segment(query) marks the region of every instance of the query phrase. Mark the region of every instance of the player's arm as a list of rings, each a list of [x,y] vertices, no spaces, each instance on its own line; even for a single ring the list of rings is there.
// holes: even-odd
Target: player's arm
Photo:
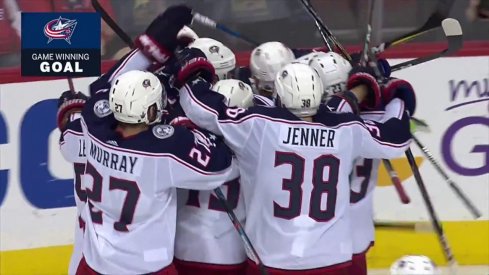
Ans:
[[[251,134],[256,118],[251,111],[242,108],[226,106],[224,96],[216,92],[211,90],[211,84],[214,74],[214,69],[201,52],[197,49],[191,49],[191,52],[185,52],[182,54],[186,57],[186,61],[177,75],[176,80],[177,86],[181,87],[179,91],[180,95],[180,104],[186,115],[193,123],[202,128],[224,137],[227,143],[236,154],[238,154],[245,149],[247,141]]]
[[[83,134],[80,122],[81,115],[81,111],[85,103],[88,98],[84,94],[77,92],[65,91],[60,97],[58,101],[57,124],[61,133],[59,143],[61,153],[66,160],[73,163],[76,162],[80,162],[80,159],[84,157],[84,153],[81,149],[84,147]]]
[[[92,97],[96,93],[107,91],[110,87],[111,82],[115,80],[119,75],[132,70],[150,70],[154,67],[161,67],[166,64],[173,55],[178,44],[180,43],[177,37],[178,32],[182,29],[184,25],[189,25],[192,20],[192,10],[188,7],[183,5],[171,6],[154,19],[144,32],[136,38],[135,43],[136,48],[126,55],[105,74],[90,85],[90,92]]]
[[[359,153],[361,157],[370,158],[393,158],[402,155],[409,146],[411,140],[410,125],[410,115],[414,113],[416,105],[415,93],[411,85],[406,81],[392,78],[382,89],[382,99],[386,105],[384,119],[383,123],[368,120],[364,121],[364,127],[356,127],[359,131],[358,133],[361,137],[361,146],[359,146]]]
[[[179,159],[171,162],[169,169],[174,187],[190,189],[205,190],[210,190],[232,179],[238,177],[239,173],[236,165],[233,159],[231,150],[225,145],[221,138],[204,130],[194,129],[188,129],[176,126],[175,130],[177,134],[179,145],[175,149],[174,153]]]
[[[360,67],[356,66],[350,71],[347,83],[347,91],[336,93],[330,98],[326,104],[330,110],[338,112],[351,112],[358,114],[362,110],[370,110],[377,109],[381,102],[381,88],[376,80],[374,70],[368,67]]]

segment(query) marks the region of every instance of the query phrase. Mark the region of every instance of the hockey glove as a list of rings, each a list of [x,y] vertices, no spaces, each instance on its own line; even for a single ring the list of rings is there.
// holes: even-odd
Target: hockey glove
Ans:
[[[414,90],[411,84],[405,80],[394,78],[390,78],[386,84],[382,88],[382,100],[385,105],[389,103],[393,98],[399,98],[404,101],[405,107],[411,116],[413,116],[415,111],[416,105],[416,98]]]
[[[178,45],[177,35],[184,25],[189,25],[192,21],[192,9],[184,5],[176,5],[169,8],[156,18],[151,23],[143,34],[136,38],[136,46],[148,57],[162,64],[166,62]]]
[[[215,78],[215,70],[211,63],[207,59],[202,51],[196,48],[186,48],[180,52],[179,57],[179,61],[181,66],[176,76],[174,84],[175,87],[179,88],[189,81],[191,81],[199,77],[212,84]]]
[[[74,113],[79,113],[83,107],[88,98],[87,96],[80,92],[64,91],[58,100],[57,124],[58,128],[62,131],[64,131],[68,120],[68,116]]]
[[[365,109],[367,110],[374,109],[379,106],[381,99],[380,87],[375,76],[373,69],[369,67],[365,67],[357,66],[350,71],[349,76],[347,83],[347,88],[350,89],[360,85],[365,85],[368,91],[367,98],[363,101],[360,104],[361,109]]]

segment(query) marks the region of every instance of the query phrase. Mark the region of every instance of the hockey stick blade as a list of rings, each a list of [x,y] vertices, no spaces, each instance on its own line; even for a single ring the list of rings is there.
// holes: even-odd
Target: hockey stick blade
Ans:
[[[448,43],[448,48],[442,51],[429,56],[427,56],[397,64],[391,67],[392,72],[400,70],[436,59],[440,57],[452,54],[458,51],[463,45],[463,33],[459,22],[456,19],[448,18],[442,21],[443,30],[446,36]]]
[[[397,37],[387,42],[385,42],[375,47],[373,47],[371,51],[375,54],[378,54],[393,46],[403,43],[405,43],[417,37],[433,30],[439,27],[444,19],[448,17],[451,8],[456,0],[439,0],[436,7],[434,11],[423,25],[417,29],[412,31],[408,33]]]
[[[376,221],[378,220],[374,221],[374,225],[376,229],[388,230],[403,231],[412,231],[418,233],[429,233],[433,232],[433,228],[432,225],[428,222],[407,222],[385,221]]]
[[[237,38],[255,47],[259,46],[261,44],[247,37],[236,31],[230,29],[224,25],[219,23],[208,17],[199,13],[195,12],[193,15],[193,20],[207,27],[217,29],[229,35]]]

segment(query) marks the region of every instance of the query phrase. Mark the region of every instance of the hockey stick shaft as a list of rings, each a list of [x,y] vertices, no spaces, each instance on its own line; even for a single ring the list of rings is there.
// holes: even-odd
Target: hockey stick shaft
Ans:
[[[202,25],[212,28],[217,29],[229,35],[237,38],[255,47],[259,45],[261,44],[253,40],[246,36],[245,36],[238,32],[233,30],[222,24],[217,22],[210,18],[199,13],[195,12],[193,15],[193,19],[194,21],[199,23]]]
[[[403,204],[408,204],[410,203],[410,199],[402,185],[402,183],[391,163],[390,160],[385,159],[384,158],[383,163],[385,167],[388,172],[392,182],[398,194],[400,199]]]
[[[96,12],[100,14],[102,18],[119,37],[128,45],[133,49],[134,43],[130,36],[125,32],[120,27],[112,18],[108,13],[100,4],[97,0],[91,0],[92,5]]]
[[[326,33],[318,19],[310,9],[310,8],[308,5],[307,0],[300,0],[300,1],[304,8],[309,14],[313,19],[318,30],[325,44],[329,51],[333,51],[333,47],[332,42],[328,40],[328,37]]]
[[[416,144],[420,149],[425,156],[432,164],[438,172],[444,179],[448,183],[450,187],[463,203],[474,217],[474,218],[478,218],[482,216],[481,212],[477,208],[463,192],[460,188],[448,175],[439,164],[425,145],[423,145],[417,137],[413,135],[413,139]]]
[[[393,46],[400,44],[405,43],[415,38],[433,30],[441,26],[442,21],[449,16],[449,13],[455,1],[456,0],[439,0],[435,9],[423,25],[417,29],[403,35],[397,37],[389,41],[382,43],[371,50],[376,54],[378,54]]]
[[[228,204],[226,198],[219,187],[214,189],[214,192],[225,209],[230,219],[241,238],[245,246],[247,251],[249,251],[252,255],[253,259],[259,267],[261,275],[266,275],[267,273],[262,261],[259,256],[252,244],[244,229],[244,228],[232,209]]]
[[[373,15],[373,11],[375,4],[375,0],[370,0],[369,10],[367,18],[367,28],[365,36],[364,45],[361,53],[360,60],[359,62],[361,66],[366,66],[366,62],[368,61],[369,57],[369,48],[371,39],[372,25]]]
[[[301,0],[301,2],[320,27],[325,33],[327,37],[332,43],[341,53],[348,61],[352,61],[350,55],[345,49],[339,42],[333,34],[327,27],[321,19],[317,14],[313,7],[310,3],[309,0]]]
[[[402,185],[402,183],[398,176],[397,172],[396,172],[390,161],[391,160],[383,159],[383,163],[388,173],[392,183],[396,190],[399,196],[402,203],[405,204],[410,204],[410,199]],[[383,82],[385,78],[380,71],[377,62],[376,57],[368,48],[368,44],[366,40],[365,44],[366,44],[365,52],[362,54],[365,54],[365,62],[368,62],[368,65],[372,68],[376,75],[379,82],[379,85]],[[371,13],[373,13],[373,8],[374,0],[371,0]],[[372,14],[368,15],[372,17]],[[371,29],[367,31],[371,31]]]
[[[417,184],[419,188],[424,202],[427,208],[430,220],[441,245],[445,258],[451,266],[455,263],[455,260],[451,249],[449,245],[441,223],[435,211],[427,190],[418,168],[417,164],[415,162],[411,149],[407,149],[405,153],[414,175]]]

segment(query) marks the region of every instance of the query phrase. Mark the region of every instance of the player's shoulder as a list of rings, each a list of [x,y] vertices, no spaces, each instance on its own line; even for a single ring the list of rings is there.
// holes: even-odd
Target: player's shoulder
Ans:
[[[281,107],[276,107],[270,106],[272,107],[262,106],[253,106],[248,109],[248,114],[251,116],[255,116],[259,118],[262,118],[272,120],[276,120],[299,121],[300,119],[289,111],[288,109]]]
[[[353,125],[363,123],[363,120],[359,116],[352,113],[339,113],[335,112],[328,107],[330,106],[325,105],[321,105],[318,110],[316,114],[313,118],[313,122],[320,123],[328,127],[332,127],[343,126]]]

